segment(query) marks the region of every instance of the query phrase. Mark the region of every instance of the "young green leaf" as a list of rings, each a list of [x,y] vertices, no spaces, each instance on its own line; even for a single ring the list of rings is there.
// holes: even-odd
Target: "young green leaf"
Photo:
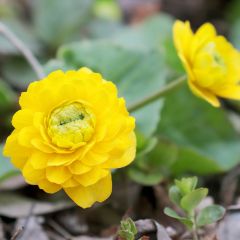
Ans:
[[[169,196],[171,201],[177,205],[180,205],[181,198],[181,194],[179,188],[176,186],[172,186],[171,188],[170,186],[169,192]]]
[[[122,238],[126,240],[134,240],[134,238],[137,233],[137,229],[135,225],[135,224],[131,218],[127,218],[126,220],[121,221],[120,226],[120,228],[118,232],[118,235]]]
[[[120,230],[118,233],[118,234],[122,239],[127,240],[134,240],[134,236],[130,231],[124,230]]]
[[[214,223],[215,222],[219,220],[223,217],[225,213],[225,209],[222,206],[218,205],[211,205],[206,207],[201,211],[197,217],[196,222],[197,222],[197,226],[199,227]]]
[[[198,181],[197,177],[190,177],[188,178],[183,178],[180,180],[175,180],[175,183],[177,187],[178,187],[181,192],[181,193],[183,196],[189,193],[196,188],[197,182]]]
[[[128,218],[127,220],[129,224],[130,230],[133,234],[137,234],[137,229],[134,222],[131,218]]]
[[[175,211],[170,208],[166,207],[165,209],[164,207],[164,213],[168,216],[174,218],[178,220],[188,227],[190,229],[192,228],[193,224],[193,222],[191,220],[184,217],[179,216]]]
[[[208,189],[206,188],[199,188],[195,190],[194,190],[186,195],[181,199],[181,207],[188,212],[192,212],[199,204],[207,195],[208,193]]]

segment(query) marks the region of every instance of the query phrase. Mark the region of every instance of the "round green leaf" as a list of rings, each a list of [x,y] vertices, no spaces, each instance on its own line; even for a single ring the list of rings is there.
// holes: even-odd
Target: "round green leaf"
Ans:
[[[171,201],[177,205],[179,205],[181,200],[181,194],[179,188],[176,186],[172,186],[169,190],[169,196]]]
[[[194,95],[189,89],[186,83],[186,86],[168,95],[165,99],[165,103],[161,113],[161,118],[158,130],[159,135],[171,141],[179,146],[179,154],[178,159],[173,167],[173,173],[179,174],[188,172],[202,174],[209,174],[227,170],[235,166],[240,160],[240,138],[229,119],[226,110],[214,108],[208,103]]]
[[[192,212],[199,204],[207,195],[208,193],[208,189],[206,188],[199,188],[195,190],[194,190],[186,195],[181,199],[181,207],[185,210],[189,212]]]
[[[214,223],[215,222],[219,220],[224,216],[225,212],[225,210],[222,206],[218,205],[211,205],[206,207],[202,210],[200,211],[199,215],[198,215],[196,220],[197,222],[197,226],[199,226],[199,227]]]
[[[179,216],[175,211],[170,208],[166,207],[165,209],[164,207],[164,213],[168,216],[174,218],[178,220],[188,227],[189,228],[191,228],[193,224],[193,223],[190,219]]]

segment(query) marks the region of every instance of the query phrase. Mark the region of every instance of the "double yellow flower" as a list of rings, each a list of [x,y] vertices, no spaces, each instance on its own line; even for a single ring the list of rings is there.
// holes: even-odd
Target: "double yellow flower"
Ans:
[[[174,42],[179,56],[184,66],[188,76],[188,84],[193,93],[209,102],[211,104],[216,107],[221,106],[218,97],[233,99],[240,99],[240,53],[222,36],[218,36],[214,27],[209,23],[204,24],[197,30],[195,34],[192,31],[189,22],[176,21],[173,28]]]
[[[65,73],[61,71],[56,71],[40,81],[31,83],[26,92],[22,93],[20,100],[21,109],[13,117],[12,123],[15,129],[8,138],[4,150],[4,154],[11,158],[12,163],[21,171],[26,181],[30,184],[37,185],[46,192],[53,193],[63,189],[66,193],[75,203],[84,208],[89,207],[96,202],[101,202],[107,199],[112,191],[111,169],[124,167],[132,162],[135,156],[136,142],[134,130],[135,124],[135,119],[129,115],[123,98],[119,98],[116,86],[111,82],[104,80],[101,75],[86,68],[82,68],[77,71],[69,71]]]

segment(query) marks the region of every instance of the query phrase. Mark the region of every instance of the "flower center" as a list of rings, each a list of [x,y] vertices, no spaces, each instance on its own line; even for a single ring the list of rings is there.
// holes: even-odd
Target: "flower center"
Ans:
[[[212,64],[213,66],[221,68],[225,68],[225,63],[223,57],[222,57],[220,52],[218,50],[216,44],[212,43],[209,43],[206,47],[205,51],[210,55],[212,60]]]
[[[48,133],[51,138],[53,143],[59,147],[68,148],[75,148],[80,146],[84,144],[90,140],[94,132],[95,124],[95,117],[90,108],[81,103],[77,102],[73,102],[71,103],[63,104],[52,111],[48,121]]]

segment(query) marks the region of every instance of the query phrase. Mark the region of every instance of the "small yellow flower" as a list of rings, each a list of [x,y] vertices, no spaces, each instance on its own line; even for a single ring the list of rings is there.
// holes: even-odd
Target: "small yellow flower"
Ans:
[[[222,36],[218,36],[214,27],[209,23],[202,25],[195,34],[192,31],[189,22],[176,21],[173,28],[175,47],[188,75],[188,82],[191,90],[198,96],[204,99],[216,107],[220,106],[220,103],[217,97],[220,97],[232,99],[240,99],[240,53]]]
[[[134,132],[135,122],[134,118],[130,116],[126,108],[124,99],[117,96],[117,89],[113,83],[102,79],[101,75],[93,72],[86,68],[82,68],[78,71],[69,71],[65,73],[61,71],[55,71],[41,81],[31,83],[26,92],[22,93],[20,100],[21,109],[14,116],[12,122],[15,129],[8,138],[4,150],[4,154],[9,157],[14,165],[21,170],[26,181],[30,184],[37,185],[46,192],[53,193],[63,189],[75,203],[84,208],[89,207],[96,201],[101,202],[108,198],[112,190],[111,169],[123,167],[131,163],[135,157],[136,141]]]

